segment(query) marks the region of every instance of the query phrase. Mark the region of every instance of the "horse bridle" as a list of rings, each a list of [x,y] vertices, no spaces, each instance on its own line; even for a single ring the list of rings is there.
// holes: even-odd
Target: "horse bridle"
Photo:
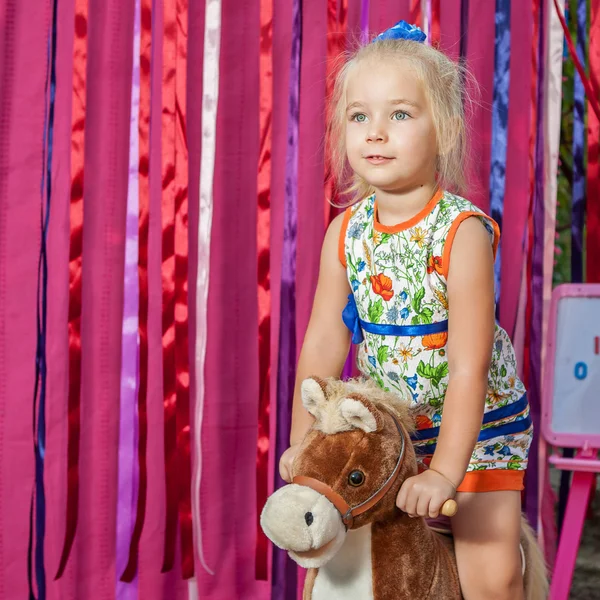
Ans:
[[[401,425],[395,415],[390,411],[386,411],[392,418],[400,436],[401,444],[400,452],[394,468],[391,474],[381,487],[365,501],[351,508],[343,497],[335,491],[328,485],[314,478],[305,476],[297,476],[293,478],[292,483],[311,488],[326,497],[338,510],[347,529],[351,528],[355,517],[366,512],[374,506],[381,500],[394,484],[398,476],[403,461],[405,449],[405,437],[402,431]]]

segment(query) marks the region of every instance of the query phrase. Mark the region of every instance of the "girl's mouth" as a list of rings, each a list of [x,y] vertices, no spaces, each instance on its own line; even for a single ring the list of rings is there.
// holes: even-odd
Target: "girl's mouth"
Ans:
[[[380,155],[370,155],[365,157],[367,161],[373,164],[377,165],[384,164],[392,160],[393,160],[393,158]]]

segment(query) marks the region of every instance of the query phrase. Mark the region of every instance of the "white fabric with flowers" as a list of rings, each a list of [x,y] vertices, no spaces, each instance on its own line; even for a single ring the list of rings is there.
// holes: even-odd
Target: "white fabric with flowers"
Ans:
[[[358,343],[357,368],[388,391],[400,390],[404,382],[411,388],[417,424],[415,447],[426,463],[434,450],[449,378],[446,346],[448,309],[446,276],[454,234],[461,222],[470,217],[479,217],[488,231],[495,251],[498,239],[497,225],[469,201],[447,192],[438,191],[422,212],[406,223],[391,228],[378,223],[375,196],[370,196],[347,210],[340,246],[340,259],[346,267],[349,282],[353,293],[344,312],[344,320],[353,333],[353,342]],[[491,469],[525,470],[532,429],[524,386],[518,377],[514,351],[507,333],[496,325],[482,433],[473,453],[469,471]]]

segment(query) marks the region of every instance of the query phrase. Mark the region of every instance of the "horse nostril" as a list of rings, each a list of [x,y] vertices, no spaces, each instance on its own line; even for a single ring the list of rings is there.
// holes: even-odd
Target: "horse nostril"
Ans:
[[[307,526],[310,526],[313,522],[313,515],[311,512],[307,512],[304,516]]]

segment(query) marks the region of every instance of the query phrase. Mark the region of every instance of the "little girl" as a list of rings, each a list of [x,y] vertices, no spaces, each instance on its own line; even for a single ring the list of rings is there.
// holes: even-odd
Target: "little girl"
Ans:
[[[461,584],[465,600],[523,599],[520,549],[521,496],[532,429],[524,386],[517,377],[514,351],[506,333],[495,324],[493,262],[499,236],[498,225],[468,201],[454,193],[464,188],[465,128],[463,79],[459,67],[439,51],[422,43],[425,37],[419,29],[401,22],[355,53],[339,72],[335,88],[329,138],[340,178],[350,167],[354,204],[330,224],[323,245],[320,272],[312,313],[300,357],[294,401],[291,446],[281,458],[280,473],[290,482],[294,456],[313,419],[301,405],[299,385],[307,376],[340,377],[351,341],[358,345],[358,369],[388,391],[411,389],[417,428],[413,441],[424,466],[421,473],[405,481],[397,496],[397,506],[411,516],[435,518],[446,500],[455,496],[460,508],[452,523]]]

